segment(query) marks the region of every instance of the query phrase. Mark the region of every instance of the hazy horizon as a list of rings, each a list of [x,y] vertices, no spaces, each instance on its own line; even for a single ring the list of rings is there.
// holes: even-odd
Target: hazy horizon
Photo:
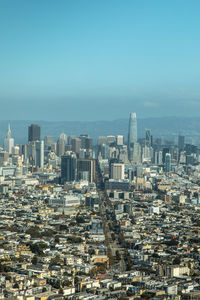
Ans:
[[[55,1],[51,0],[17,1],[0,1],[0,30],[1,36],[0,59],[0,96],[1,106],[0,119],[59,120],[112,120],[127,117],[131,111],[136,111],[138,118],[166,116],[198,116],[200,107],[200,89],[199,78],[200,62],[199,58],[200,48],[199,32],[200,24],[199,12],[200,2],[196,0],[190,2],[185,0],[162,1],[134,0],[121,1],[117,0],[86,1],[74,0],[65,0]]]

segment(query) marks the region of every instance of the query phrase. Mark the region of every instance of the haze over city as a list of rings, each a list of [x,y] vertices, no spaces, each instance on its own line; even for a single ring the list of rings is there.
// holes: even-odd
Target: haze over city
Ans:
[[[0,34],[1,38],[0,57],[0,95],[1,107],[0,118],[4,120],[82,120],[113,120],[127,117],[131,111],[137,111],[138,118],[161,116],[198,116],[200,105],[200,89],[199,78],[200,62],[199,58],[200,48],[199,32],[200,24],[199,14],[200,4],[199,0],[187,1],[183,0],[167,1],[130,1],[107,0],[95,1],[64,1],[40,0],[32,1],[18,0],[2,1],[0,3]]]
[[[200,0],[169,0],[0,0],[0,234],[0,299],[17,300],[179,300],[200,299],[200,100],[200,41],[199,37],[200,21]]]

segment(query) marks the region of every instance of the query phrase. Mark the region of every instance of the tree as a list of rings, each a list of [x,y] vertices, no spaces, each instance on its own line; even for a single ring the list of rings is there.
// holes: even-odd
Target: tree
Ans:
[[[13,286],[14,289],[19,289],[19,284],[17,283],[16,282]]]
[[[108,249],[108,253],[107,253],[109,260],[109,262],[110,266],[114,264],[114,260],[111,249],[110,250],[110,246]]]
[[[59,244],[59,237],[57,235],[55,238],[55,243],[58,244]]]
[[[42,256],[44,255],[43,250],[47,248],[47,245],[44,243],[37,243],[33,244],[30,244],[30,248],[32,252],[33,253],[37,255]]]
[[[114,242],[116,238],[115,239],[115,234],[113,233],[111,233],[111,237]]]
[[[41,233],[40,229],[36,226],[34,226],[30,227],[27,231],[26,229],[26,234],[30,234],[32,238],[40,238],[41,237]]]
[[[116,260],[119,261],[121,260],[121,255],[118,249],[116,252]]]
[[[106,272],[106,268],[105,263],[96,263],[97,269],[97,273],[105,273]]]
[[[57,265],[61,266],[63,263],[63,262],[59,256],[57,255],[56,257],[52,258],[49,264],[49,267],[56,265]]]
[[[34,256],[31,262],[32,262],[33,265],[37,265],[38,261],[37,256],[35,254]]]
[[[176,256],[173,261],[173,265],[179,265],[181,261],[180,258],[181,257]]]
[[[88,252],[90,255],[94,255],[95,254],[95,250],[93,249],[89,249]]]

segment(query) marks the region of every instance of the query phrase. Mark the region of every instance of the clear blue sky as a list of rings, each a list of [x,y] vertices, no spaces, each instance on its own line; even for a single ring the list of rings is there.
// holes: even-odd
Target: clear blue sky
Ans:
[[[95,120],[128,118],[129,112],[136,111],[139,117],[174,115],[198,116],[200,107],[200,0],[194,0],[81,0],[0,0],[0,98],[1,104],[0,119],[59,120]]]

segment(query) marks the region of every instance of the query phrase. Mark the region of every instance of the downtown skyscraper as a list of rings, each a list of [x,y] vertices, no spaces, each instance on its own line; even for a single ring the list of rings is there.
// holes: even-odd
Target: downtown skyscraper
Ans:
[[[137,143],[137,124],[136,113],[130,113],[129,123],[128,138],[128,157],[129,161],[131,161],[133,160],[133,156],[134,144]]]
[[[28,141],[31,142],[36,141],[40,141],[40,126],[39,126],[36,124],[31,124],[28,128]]]
[[[10,154],[12,153],[12,149],[14,146],[14,140],[11,136],[11,133],[10,124],[8,124],[8,128],[6,138],[4,140],[4,150]]]

